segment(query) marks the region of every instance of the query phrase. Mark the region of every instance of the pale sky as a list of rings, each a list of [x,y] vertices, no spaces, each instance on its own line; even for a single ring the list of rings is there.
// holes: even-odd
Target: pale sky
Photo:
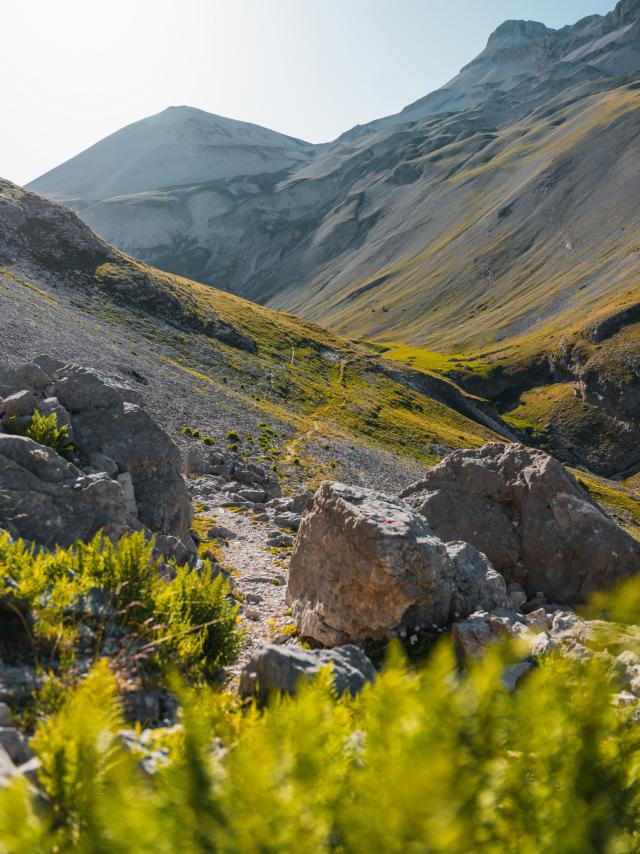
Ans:
[[[489,34],[506,18],[528,18],[557,28],[592,13],[607,13],[616,0],[337,0],[0,0],[0,92],[3,119],[0,135],[0,176],[23,184],[125,125],[174,105],[186,104],[222,115],[257,123],[312,142],[328,141],[353,126],[394,112],[445,83],[484,48]]]

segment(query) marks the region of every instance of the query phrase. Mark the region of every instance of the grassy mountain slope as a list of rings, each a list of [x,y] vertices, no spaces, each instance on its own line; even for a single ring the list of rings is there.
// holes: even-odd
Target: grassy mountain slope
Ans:
[[[439,457],[443,447],[476,446],[510,430],[483,401],[459,389],[454,383],[385,361],[369,348],[350,343],[310,323],[250,303],[242,299],[137,263],[101,241],[71,211],[3,181],[0,185],[0,291],[4,328],[1,351],[10,362],[42,351],[116,372],[143,394],[149,407],[176,437],[184,425],[196,428],[222,442],[235,429],[243,451],[259,442],[268,460],[294,481],[342,475],[391,487],[416,476],[422,463]]]
[[[182,427],[196,428],[220,445],[238,443],[240,451],[274,465],[283,481],[295,488],[325,477],[346,479],[393,492],[418,477],[425,463],[433,463],[452,447],[475,447],[490,439],[525,437],[516,418],[514,427],[500,419],[492,405],[437,372],[449,369],[468,381],[486,383],[492,371],[482,360],[454,361],[404,348],[389,352],[395,359],[381,357],[384,347],[353,343],[306,321],[259,306],[232,295],[148,267],[125,256],[100,240],[71,211],[6,182],[0,182],[0,306],[4,323],[0,353],[9,363],[44,352],[99,368],[117,376],[141,394],[147,407],[182,445],[202,441],[184,436]],[[623,485],[591,477],[586,486],[632,530],[640,530],[640,487],[632,477]]]

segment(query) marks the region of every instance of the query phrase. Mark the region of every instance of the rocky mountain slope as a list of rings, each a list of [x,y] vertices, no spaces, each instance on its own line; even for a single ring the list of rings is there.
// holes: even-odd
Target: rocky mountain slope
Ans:
[[[192,430],[200,437],[210,435],[240,452],[261,456],[296,482],[341,471],[350,478],[399,483],[450,447],[475,446],[496,435],[515,436],[487,401],[462,391],[451,381],[428,376],[385,360],[370,349],[353,344],[307,322],[263,308],[215,289],[154,270],[126,257],[95,236],[73,211],[3,181],[0,185],[0,298],[4,327],[0,352],[9,364],[45,352],[67,363],[72,361],[109,370],[141,396],[150,412],[185,446],[193,443]]]
[[[129,125],[97,143],[76,157],[45,174],[32,184],[32,188],[83,213],[84,218],[109,241],[141,258],[140,246],[165,246],[158,257],[168,269],[175,269],[186,275],[200,268],[208,255],[203,245],[212,219],[226,212],[238,202],[273,186],[293,169],[307,162],[314,155],[314,146],[259,126],[214,115],[188,106],[177,106]]]
[[[214,180],[214,201],[202,194],[203,184],[107,199],[80,212],[97,231],[141,259],[327,325],[354,338],[376,340],[390,357],[443,374],[474,393],[492,399],[513,425],[563,459],[609,475],[632,475],[640,465],[637,249],[639,174],[635,155],[640,124],[640,1],[622,0],[608,16],[593,16],[556,31],[531,22],[507,22],[491,37],[485,51],[444,88],[394,116],[350,131],[334,143],[302,157],[303,163],[247,180],[244,176]],[[32,186],[58,196],[76,170],[74,160]],[[96,175],[109,175],[94,157]]]

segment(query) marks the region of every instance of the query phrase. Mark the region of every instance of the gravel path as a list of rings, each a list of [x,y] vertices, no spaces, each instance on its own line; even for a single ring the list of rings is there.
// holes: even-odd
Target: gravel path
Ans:
[[[275,546],[268,543],[269,535],[280,537],[285,541],[293,541],[294,531],[279,528],[273,522],[273,511],[260,504],[252,508],[228,507],[229,497],[220,491],[206,495],[212,480],[206,476],[191,482],[191,490],[198,503],[198,525],[200,530],[209,532],[205,540],[221,564],[231,573],[234,592],[240,600],[241,625],[246,634],[239,658],[229,670],[230,676],[237,676],[254,651],[266,641],[282,644],[297,644],[294,622],[288,611],[285,599],[291,545]]]

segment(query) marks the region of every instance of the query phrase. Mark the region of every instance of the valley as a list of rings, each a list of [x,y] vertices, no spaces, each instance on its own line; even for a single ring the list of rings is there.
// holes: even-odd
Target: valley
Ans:
[[[640,851],[640,147],[640,0],[620,0],[612,11],[555,29],[533,21],[506,21],[490,35],[485,49],[444,86],[401,109],[318,144],[182,104],[128,124],[24,186],[0,179],[0,854],[334,852],[592,854]],[[248,3],[232,66],[206,85],[227,86],[250,74]],[[180,76],[157,44],[152,59],[140,39],[130,65],[145,56],[153,72]],[[225,29],[207,34],[207,70]],[[170,33],[186,31],[187,0]],[[132,7],[126,25],[140,33]]]

